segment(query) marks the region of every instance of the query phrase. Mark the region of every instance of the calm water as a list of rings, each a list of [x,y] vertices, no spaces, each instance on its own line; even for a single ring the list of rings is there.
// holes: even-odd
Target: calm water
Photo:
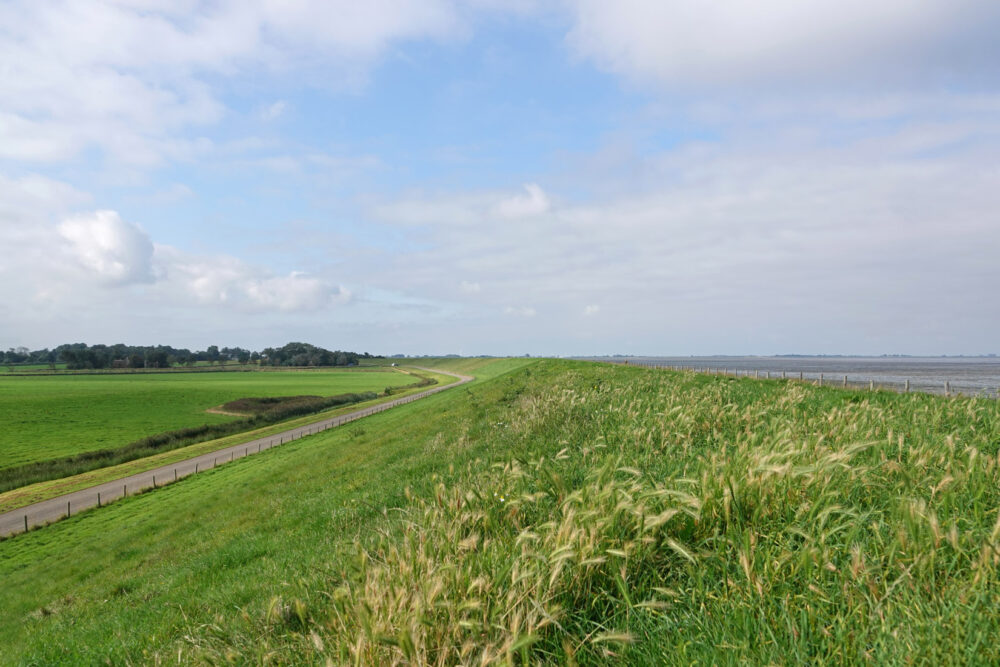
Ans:
[[[927,358],[773,357],[597,357],[589,359],[651,367],[660,366],[687,368],[754,375],[757,371],[762,379],[768,372],[772,378],[779,377],[784,373],[789,377],[819,380],[822,373],[824,384],[842,386],[846,374],[849,387],[867,387],[872,380],[876,386],[901,390],[909,379],[911,391],[944,393],[946,380],[952,393],[979,394],[996,397],[1000,386],[1000,358],[987,357],[967,358]]]

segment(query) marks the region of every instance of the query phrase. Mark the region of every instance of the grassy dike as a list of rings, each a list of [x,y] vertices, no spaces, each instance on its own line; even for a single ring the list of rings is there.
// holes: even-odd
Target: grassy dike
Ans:
[[[1000,464],[1000,409],[994,401],[843,391],[779,381],[759,381],[558,361],[504,360],[472,369],[480,381],[279,448],[0,544],[0,663],[182,662],[291,664],[499,662],[767,663],[996,664],[1000,659]]]
[[[423,386],[415,386],[414,380],[429,379],[442,386],[456,382],[456,377],[424,371],[417,373],[407,371],[396,375],[408,378],[408,385],[397,386],[391,395],[334,408],[217,438],[200,442],[114,465],[103,467],[66,477],[39,482],[0,493],[0,512],[4,512],[127,476],[196,457],[200,455],[282,432],[414,394],[428,388]]]

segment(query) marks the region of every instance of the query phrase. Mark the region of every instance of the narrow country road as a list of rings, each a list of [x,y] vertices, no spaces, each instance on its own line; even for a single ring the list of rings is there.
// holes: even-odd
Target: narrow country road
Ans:
[[[66,494],[0,514],[0,537],[10,536],[30,528],[47,524],[89,508],[109,503],[126,495],[134,494],[154,486],[160,486],[198,472],[210,469],[222,464],[267,450],[306,436],[378,413],[472,381],[472,377],[435,369],[416,368],[420,370],[448,375],[460,379],[457,383],[439,386],[380,404],[205,454]]]

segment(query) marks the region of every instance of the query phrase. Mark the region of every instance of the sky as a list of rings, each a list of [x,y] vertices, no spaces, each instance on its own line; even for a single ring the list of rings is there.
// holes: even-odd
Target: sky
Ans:
[[[0,0],[0,347],[49,347],[68,342],[264,348],[295,340],[333,348],[385,354],[959,354],[1000,353],[1000,3],[990,0],[413,0]]]

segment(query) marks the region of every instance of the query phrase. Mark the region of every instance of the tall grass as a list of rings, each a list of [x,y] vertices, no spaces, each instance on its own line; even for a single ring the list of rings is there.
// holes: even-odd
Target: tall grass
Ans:
[[[491,433],[498,447],[517,454],[503,462],[475,461],[425,495],[412,495],[374,543],[359,541],[357,566],[331,584],[327,614],[305,623],[330,659],[358,664],[587,663],[623,659],[639,662],[913,662],[997,663],[1000,659],[997,567],[1000,562],[1000,433],[995,402],[837,393],[788,384],[626,372],[597,384],[571,372],[542,394],[523,386]],[[271,621],[289,610],[277,602]]]

